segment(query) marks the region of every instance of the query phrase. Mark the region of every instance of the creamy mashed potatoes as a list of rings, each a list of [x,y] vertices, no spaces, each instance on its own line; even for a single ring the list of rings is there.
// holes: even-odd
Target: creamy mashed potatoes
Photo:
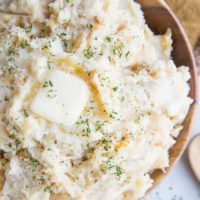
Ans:
[[[117,200],[140,199],[151,186],[153,181],[150,177],[150,173],[157,169],[165,170],[169,165],[169,150],[173,145],[182,127],[182,123],[193,100],[188,97],[189,89],[188,81],[190,77],[187,67],[183,66],[177,68],[170,56],[172,48],[171,33],[169,29],[164,35],[158,36],[154,35],[145,22],[140,6],[132,0],[25,0],[18,1],[14,0],[9,2],[4,0],[0,5],[7,13],[1,13],[0,34],[0,144],[1,153],[0,161],[1,183],[1,200],[94,200]]]

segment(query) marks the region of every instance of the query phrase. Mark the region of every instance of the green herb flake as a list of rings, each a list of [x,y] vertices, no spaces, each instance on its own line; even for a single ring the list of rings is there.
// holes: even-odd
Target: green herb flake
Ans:
[[[125,56],[126,58],[127,60],[130,53],[130,51],[128,51]]]
[[[6,95],[4,98],[4,101],[9,101],[9,99]]]
[[[47,97],[52,99],[56,97],[57,95],[56,94],[57,90],[55,90],[51,89],[47,91]]]
[[[92,58],[93,57],[95,53],[92,47],[90,45],[89,47],[83,50],[83,55],[88,59]]]
[[[25,49],[25,47],[29,46],[28,45],[27,41],[23,40],[25,41],[21,41],[17,46],[18,48]]]
[[[59,35],[61,36],[65,36],[68,35],[64,32],[63,32]]]
[[[110,113],[110,117],[114,119],[116,119],[116,117],[118,114],[118,113],[114,111]]]
[[[26,109],[24,109],[23,111],[23,115],[26,119],[27,117],[28,119],[29,115]]]
[[[112,45],[112,51],[114,55],[116,55],[121,58],[122,57],[124,44],[118,39],[114,42],[114,45]]]
[[[115,167],[115,171],[116,179],[119,180],[120,180],[123,173],[126,173],[124,171],[120,166],[116,165]]]
[[[50,192],[48,193],[52,194],[55,192],[52,190],[52,186],[48,186],[44,188],[44,192]]]
[[[32,158],[30,160],[30,164],[33,169],[35,170],[38,166],[39,165],[38,161]]]
[[[85,27],[88,29],[92,29],[93,27],[93,25],[88,23],[87,25],[86,23]]]
[[[63,45],[66,49],[68,47],[68,43],[66,39],[64,39],[63,41]]]
[[[105,123],[100,121],[96,121],[95,126],[95,131],[100,131],[98,130],[102,131],[105,124]]]
[[[120,88],[117,86],[113,88],[114,93],[115,92]]]
[[[108,42],[112,42],[112,38],[108,36],[106,38],[107,43]]]
[[[25,30],[26,33],[30,33],[32,31],[33,25],[31,23]]]
[[[53,87],[53,84],[51,80],[47,80],[49,81],[45,81],[44,85],[43,83],[43,88],[49,87]]]

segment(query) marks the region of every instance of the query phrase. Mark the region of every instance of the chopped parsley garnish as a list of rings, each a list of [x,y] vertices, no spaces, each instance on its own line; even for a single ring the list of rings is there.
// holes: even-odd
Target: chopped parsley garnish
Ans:
[[[52,186],[48,186],[44,188],[44,192],[48,192],[52,194],[55,192],[52,190]]]
[[[107,42],[111,42],[112,40],[112,38],[108,36],[107,35],[106,40]]]
[[[64,36],[68,35],[64,32],[63,32],[59,35]]]
[[[121,58],[122,57],[124,44],[118,39],[117,39],[112,46],[112,51],[114,55],[116,55]]]
[[[76,123],[78,125],[86,123],[85,122],[85,121],[82,117],[81,115],[79,119]]]
[[[36,169],[39,164],[38,161],[32,158],[30,158],[30,164],[34,171]]]
[[[7,54],[9,55],[7,56],[10,56],[14,54],[15,53],[13,47],[9,47],[8,50]]]
[[[125,171],[118,165],[115,165],[113,162],[114,156],[109,156],[111,157],[107,157],[109,158],[104,162],[105,166],[104,165],[103,172],[105,173],[109,170],[114,170],[114,173],[116,177],[116,180],[120,180],[123,173],[124,175]]]
[[[93,27],[93,25],[91,24],[86,24],[85,28],[86,27],[88,29],[92,29]]]
[[[19,145],[22,143],[18,140],[20,139],[17,139],[15,135],[13,135],[9,136],[9,137],[15,140],[14,141],[13,143],[10,142],[6,145],[13,151],[17,151],[19,147]]]
[[[56,90],[51,89],[47,91],[47,97],[52,99],[56,97],[56,91],[58,90]]]
[[[105,139],[102,140],[103,147],[105,151],[109,151],[111,148],[110,143],[111,142]]]
[[[101,121],[96,121],[95,126],[95,131],[97,131],[101,130],[101,132],[103,128],[105,124],[105,123]]]
[[[87,128],[83,129],[83,132],[86,134],[83,136],[90,136],[88,135],[92,132],[91,131],[90,125],[88,119],[86,119],[85,124],[86,122],[86,127]]]
[[[43,88],[49,87],[53,87],[53,84],[51,80],[47,81],[45,81],[44,85],[43,83]]]
[[[66,49],[68,47],[68,43],[66,39],[64,39],[63,41],[63,45]]]
[[[95,53],[92,47],[90,45],[88,48],[84,49],[83,53],[86,58],[89,59],[93,57]]]
[[[28,26],[25,30],[26,33],[30,33],[32,31],[33,25],[31,23],[30,26]]]
[[[128,51],[125,56],[126,58],[127,59],[130,53],[130,51]]]
[[[110,63],[112,60],[110,56],[108,56],[108,59]]]
[[[9,101],[9,99],[6,95],[4,98],[4,101]]]
[[[116,119],[116,118],[118,114],[118,113],[114,111],[110,113],[110,117],[114,119]]]
[[[47,97],[50,98],[55,98],[56,96],[56,91],[58,91],[53,89],[53,84],[51,80],[47,80],[49,81],[45,81],[44,85],[43,83],[43,88],[48,88],[49,90],[47,92]]]
[[[28,46],[28,45],[27,41],[24,40],[20,42],[17,46],[18,48],[22,48],[23,49]]]
[[[117,86],[113,88],[114,93],[115,92],[120,88]]]
[[[8,68],[8,72],[10,75],[15,73],[16,71],[16,67],[12,65],[9,65]]]
[[[23,115],[26,119],[27,117],[28,119],[29,115],[26,109],[24,109],[23,111]]]
[[[126,173],[124,171],[120,166],[116,165],[115,168],[116,173],[115,171],[116,179],[119,180],[120,180],[123,173]]]

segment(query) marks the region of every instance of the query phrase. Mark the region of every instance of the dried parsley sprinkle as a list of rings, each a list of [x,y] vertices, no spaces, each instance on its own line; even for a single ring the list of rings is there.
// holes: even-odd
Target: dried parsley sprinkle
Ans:
[[[114,111],[111,113],[110,112],[110,117],[114,119],[115,119],[118,113]]]
[[[23,111],[23,115],[26,119],[27,117],[28,119],[29,115],[26,109],[24,109]]]
[[[68,35],[66,34],[68,33],[63,32],[59,35],[64,36]]]
[[[9,99],[6,95],[4,98],[4,101],[9,101]]]
[[[28,45],[27,41],[24,40],[20,42],[17,46],[18,48],[22,48],[23,49],[28,46]]]
[[[12,149],[12,143],[8,143],[8,147]]]
[[[97,183],[98,180],[96,179],[95,178],[94,183]]]
[[[30,161],[31,167],[35,169],[35,167],[36,169],[39,164],[38,161],[32,158],[30,158]]]
[[[47,96],[47,97],[52,99],[56,97],[56,92],[57,90],[50,89],[49,91],[48,89]]]
[[[68,46],[68,44],[66,39],[64,39],[63,41],[63,45],[66,49]]]
[[[103,126],[104,128],[105,123],[100,121],[96,121],[95,126],[95,131],[97,131],[101,130],[102,132]]]
[[[104,146],[103,147],[105,151],[109,151],[110,148],[111,150],[111,146],[109,145],[110,143],[111,142],[105,139],[103,139],[102,142]]]
[[[44,188],[44,192],[50,192],[52,194],[55,192],[53,191],[51,186],[48,186]]]
[[[121,58],[122,57],[124,44],[122,42],[122,40],[121,42],[118,38],[114,43],[113,47],[112,45],[112,50],[113,54],[119,56]]]
[[[85,121],[82,117],[81,115],[79,119],[76,123],[78,125],[86,123],[85,122]]]
[[[130,53],[130,51],[128,51],[125,56],[126,58],[127,59]]]
[[[117,86],[113,88],[114,93],[115,92],[120,88]]]
[[[92,29],[93,27],[93,25],[91,24],[86,24],[85,28],[86,27],[88,29]]]
[[[30,26],[28,26],[25,30],[26,33],[30,33],[32,31],[33,25],[31,23]]]
[[[83,53],[86,58],[89,59],[93,57],[95,53],[91,46],[89,46],[89,47],[83,50]]]
[[[43,88],[50,87],[48,86],[53,87],[53,84],[51,80],[47,80],[49,81],[45,81],[44,85],[43,83]]]
[[[123,173],[126,173],[124,171],[120,166],[116,165],[115,168],[116,173],[115,171],[116,179],[119,180],[120,180]]]
[[[108,36],[107,35],[106,40],[107,42],[111,42],[112,40],[112,38]]]

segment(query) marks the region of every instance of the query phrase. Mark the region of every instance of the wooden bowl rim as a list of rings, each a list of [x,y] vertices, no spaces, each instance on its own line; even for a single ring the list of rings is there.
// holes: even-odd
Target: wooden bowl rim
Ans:
[[[151,187],[147,192],[147,194],[157,187],[161,182],[171,171],[177,162],[181,157],[183,153],[186,148],[191,131],[195,116],[197,108],[198,98],[198,86],[197,69],[193,51],[186,33],[180,22],[169,6],[168,7],[167,3],[162,0],[154,0],[138,0],[139,3],[143,1],[147,1],[145,2],[145,4],[147,4],[147,7],[145,5],[144,7],[141,5],[142,10],[148,9],[148,7],[152,2],[156,2],[155,5],[155,9],[156,7],[160,8],[168,10],[167,11],[173,19],[175,23],[180,31],[184,41],[185,41],[186,46],[191,62],[191,64],[190,69],[193,69],[193,73],[192,74],[190,70],[191,78],[194,81],[193,84],[190,84],[190,90],[193,90],[194,92],[193,98],[192,98],[194,102],[192,104],[190,108],[186,118],[183,123],[183,129],[177,138],[176,137],[176,141],[183,133],[182,132],[185,132],[184,140],[179,142],[181,143],[182,141],[181,150],[180,148],[178,154],[173,157],[173,156],[169,154],[170,164],[168,165],[170,166],[165,169],[165,174],[163,171],[159,170],[155,170],[151,175],[151,176],[154,181]],[[170,150],[174,148],[178,142],[170,149]],[[150,1],[148,3],[146,3],[148,1]],[[186,126],[187,123],[187,128]]]

